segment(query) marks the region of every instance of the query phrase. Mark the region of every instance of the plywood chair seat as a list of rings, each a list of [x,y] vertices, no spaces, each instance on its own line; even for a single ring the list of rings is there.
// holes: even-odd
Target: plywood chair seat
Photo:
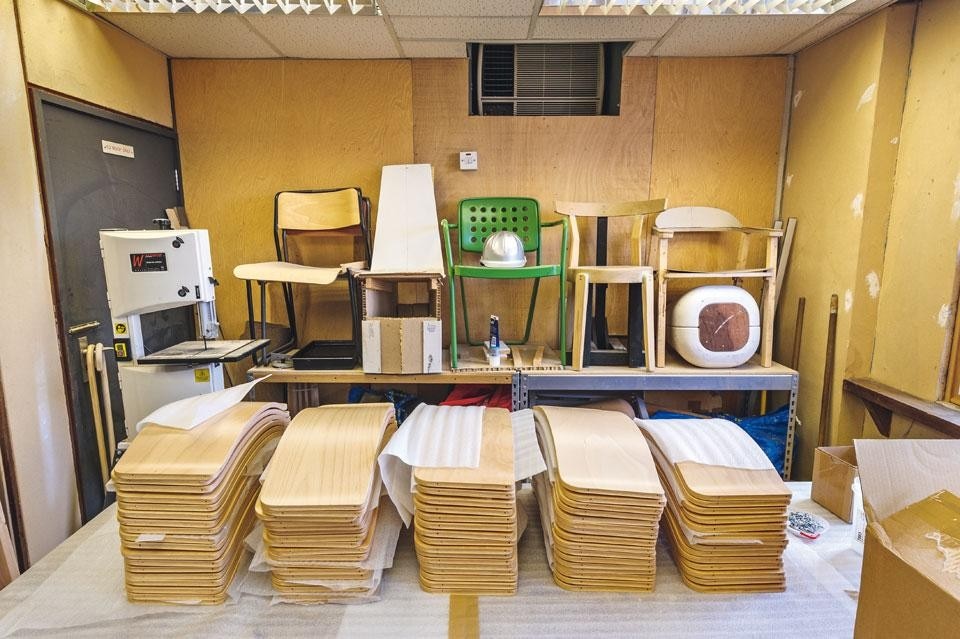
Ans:
[[[414,542],[420,568],[419,579],[422,588],[429,592],[484,594],[513,594],[517,589],[517,533],[519,518],[516,504],[512,423],[508,410],[486,408],[483,415],[479,462],[477,468],[455,467],[432,468],[414,467],[412,475],[417,488],[414,494]]]
[[[655,578],[655,549],[665,500],[654,461],[643,436],[628,417],[618,412],[586,409],[540,406],[534,410],[537,436],[549,470],[534,477],[534,489],[539,505],[550,566],[557,584],[571,590],[643,591],[652,589]]]
[[[642,284],[648,278],[653,277],[654,269],[648,266],[578,266],[576,267],[568,267],[567,276],[568,281],[575,282],[579,274],[586,274],[592,284]]]
[[[233,275],[239,279],[261,282],[283,282],[303,284],[324,285],[331,284],[346,271],[341,267],[315,267],[285,262],[273,261],[240,265],[234,268]]]

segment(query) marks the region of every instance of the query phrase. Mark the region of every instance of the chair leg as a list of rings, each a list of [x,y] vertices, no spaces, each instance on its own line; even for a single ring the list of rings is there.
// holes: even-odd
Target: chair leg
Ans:
[[[449,316],[450,329],[449,330],[449,338],[450,340],[449,347],[451,363],[451,369],[456,369],[458,366],[457,323],[456,290],[456,276],[450,273],[449,305],[450,309]]]
[[[559,330],[560,362],[561,366],[565,366],[567,362],[566,331],[566,304],[567,300],[566,291],[566,283],[563,277],[558,277],[560,294],[559,299]]]
[[[587,314],[587,298],[589,291],[589,276],[585,273],[581,273],[576,276],[574,286],[574,319],[571,366],[575,370],[581,370],[583,366],[583,360],[586,336]]]
[[[642,283],[629,283],[628,289],[627,346],[628,364],[629,368],[638,368],[642,366],[644,358],[642,334],[644,328],[643,323],[644,302],[641,291]]]
[[[539,289],[540,279],[538,278],[534,280],[534,281],[528,313],[523,338],[520,343],[527,344],[529,340],[531,332],[534,313]],[[561,299],[563,299],[563,295],[561,293]],[[560,291],[563,291],[562,286]]]
[[[644,275],[642,286],[643,326],[643,337],[644,357],[647,370],[653,372],[655,367],[654,344],[655,340],[654,331],[653,276],[649,273]]]
[[[763,305],[761,325],[761,367],[772,367],[773,337],[773,331],[774,317],[776,302],[776,281],[774,277],[770,277],[765,280],[765,284],[763,292]]]
[[[665,366],[666,334],[666,306],[667,298],[666,281],[662,270],[658,271],[657,302],[656,366],[661,368]]]

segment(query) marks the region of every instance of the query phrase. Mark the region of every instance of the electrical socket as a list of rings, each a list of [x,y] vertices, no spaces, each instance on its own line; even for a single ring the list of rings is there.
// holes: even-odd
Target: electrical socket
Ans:
[[[464,171],[473,170],[478,170],[478,153],[475,151],[461,151],[459,155],[460,166],[460,170]]]

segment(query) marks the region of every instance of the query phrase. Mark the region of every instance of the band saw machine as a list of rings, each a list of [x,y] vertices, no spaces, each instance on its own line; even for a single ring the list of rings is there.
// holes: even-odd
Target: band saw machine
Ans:
[[[241,360],[267,344],[268,340],[221,340],[215,306],[215,286],[208,232],[200,229],[154,230],[103,230],[99,232],[113,332],[113,342],[118,368],[127,432],[152,411],[169,402],[222,389],[224,385],[223,363]],[[182,342],[155,352],[146,352],[141,324],[141,315],[196,304],[199,340]]]

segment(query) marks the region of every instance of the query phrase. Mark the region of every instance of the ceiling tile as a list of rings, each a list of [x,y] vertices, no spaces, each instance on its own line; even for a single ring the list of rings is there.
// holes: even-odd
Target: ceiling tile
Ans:
[[[768,16],[734,16],[684,17],[656,49],[653,53],[658,56],[743,56],[768,54],[781,48],[825,19],[826,15],[802,16]]]
[[[634,56],[638,57],[649,56],[652,50],[657,44],[658,40],[654,39],[648,40],[638,40],[628,49],[625,55],[629,57]]]
[[[660,39],[678,18],[670,16],[628,16],[610,17],[570,16],[568,17],[541,17],[536,20],[533,37],[537,39],[568,40],[601,40],[605,41],[645,39]]]
[[[257,58],[280,57],[276,50],[250,29],[246,22],[238,15],[219,15],[211,13],[157,14],[131,13],[99,13],[103,18],[171,57],[180,58]]]
[[[402,57],[388,29],[384,18],[372,16],[326,16],[320,17],[292,14],[288,16],[280,15],[268,15],[244,16],[249,24],[266,38],[286,57],[303,58],[395,58]]]
[[[795,53],[828,37],[842,30],[854,22],[862,18],[864,14],[848,13],[838,13],[830,16],[777,51],[777,53],[786,54]]]
[[[449,41],[401,41],[401,46],[406,57],[413,58],[465,58],[467,50],[465,42]]]
[[[391,20],[398,37],[402,39],[449,39],[465,41],[508,40],[514,41],[526,39],[530,18],[463,18],[447,17],[435,18],[413,17],[396,17]]]
[[[841,13],[868,13],[894,3],[897,0],[856,0],[856,1],[840,10]]]
[[[380,4],[384,13],[389,16],[432,16],[493,17],[516,16],[531,16],[539,6],[539,0],[380,0]]]

